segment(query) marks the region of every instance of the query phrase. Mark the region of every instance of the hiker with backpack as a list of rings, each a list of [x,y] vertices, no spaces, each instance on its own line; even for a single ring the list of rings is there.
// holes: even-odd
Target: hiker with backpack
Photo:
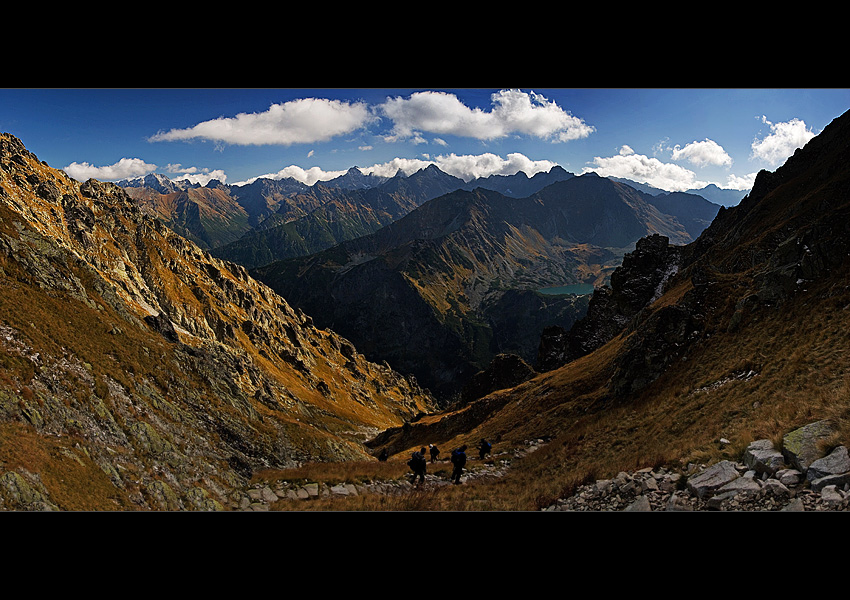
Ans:
[[[478,447],[479,451],[479,456],[481,460],[484,460],[485,456],[491,453],[491,445],[486,439],[482,439]]]
[[[467,445],[462,445],[462,446],[454,450],[451,455],[451,461],[454,467],[451,477],[452,484],[460,484],[460,478],[466,463],[466,453]]]
[[[413,472],[411,483],[413,485],[416,481],[417,477],[419,477],[422,484],[423,482],[424,484],[427,464],[426,457],[426,450],[423,446],[420,451],[414,451],[411,458],[408,462],[408,465]]]
[[[433,463],[437,461],[437,458],[440,452],[438,448],[434,444],[430,444],[430,452],[431,462]]]

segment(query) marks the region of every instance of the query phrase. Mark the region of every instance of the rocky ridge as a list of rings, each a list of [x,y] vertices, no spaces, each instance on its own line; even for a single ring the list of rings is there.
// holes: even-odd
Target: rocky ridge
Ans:
[[[122,509],[204,510],[225,505],[230,492],[241,488],[256,468],[295,466],[306,460],[338,460],[369,457],[361,442],[381,429],[402,423],[434,405],[431,396],[412,379],[363,358],[348,340],[313,325],[311,318],[250,277],[244,268],[214,258],[142,212],[120,187],[92,180],[80,184],[38,160],[16,137],[0,134],[0,306],[0,481],[0,507],[24,510],[54,505],[64,509],[117,506]],[[99,482],[83,497],[73,495],[79,482],[68,474],[74,470]],[[25,443],[43,450],[49,461],[36,465],[40,452],[22,450]]]

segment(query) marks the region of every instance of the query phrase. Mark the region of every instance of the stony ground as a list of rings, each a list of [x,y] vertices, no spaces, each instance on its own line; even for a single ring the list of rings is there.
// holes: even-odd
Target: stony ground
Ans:
[[[743,465],[738,465],[742,482],[748,483],[737,492],[702,498],[689,491],[685,483],[688,477],[701,471],[705,465],[689,465],[687,472],[680,473],[661,468],[619,473],[616,477],[582,486],[573,496],[560,499],[542,511],[551,512],[721,511],[783,512],[818,511],[850,511],[850,491],[832,487],[818,492],[813,491],[804,479],[779,481],[758,476]],[[279,482],[273,485],[259,485],[251,489],[239,500],[234,502],[230,508],[239,511],[268,511],[272,503],[282,498],[309,500],[323,497],[371,494],[402,494],[416,489],[407,476],[398,480],[357,484],[342,483],[335,485],[315,483],[296,484],[289,482]],[[510,467],[512,460],[539,448],[543,440],[526,442],[526,447],[512,453],[498,453],[484,462],[472,461],[472,468],[465,470],[462,483],[478,478],[502,476]],[[428,472],[424,486],[428,487],[452,485],[446,478]],[[429,470],[435,470],[431,464]]]

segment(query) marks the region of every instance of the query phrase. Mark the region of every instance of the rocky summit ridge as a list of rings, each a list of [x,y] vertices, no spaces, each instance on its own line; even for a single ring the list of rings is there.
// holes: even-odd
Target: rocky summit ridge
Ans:
[[[299,465],[304,460],[337,460],[368,457],[361,441],[386,427],[400,424],[432,406],[433,399],[412,380],[383,365],[367,362],[344,337],[314,327],[312,320],[248,274],[244,268],[214,258],[142,211],[120,187],[92,180],[81,184],[38,160],[16,137],[4,133],[0,138],[0,410],[0,507],[13,510],[48,504],[63,509],[206,509],[220,507],[258,469]]]

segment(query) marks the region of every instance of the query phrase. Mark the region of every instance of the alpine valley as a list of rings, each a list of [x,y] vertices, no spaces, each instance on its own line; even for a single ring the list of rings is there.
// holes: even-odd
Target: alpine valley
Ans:
[[[40,161],[12,134],[0,139],[0,510],[237,510],[261,487],[307,479],[356,483],[403,476],[410,451],[433,443],[446,450],[485,438],[493,442],[493,456],[470,461],[468,486],[438,485],[440,463],[431,468],[430,495],[405,493],[391,503],[352,495],[306,501],[275,495],[272,510],[540,510],[592,482],[659,466],[688,476],[696,465],[738,460],[753,440],[776,441],[812,421],[828,424],[818,448],[825,454],[850,442],[850,261],[850,114],[844,114],[773,172],[760,172],[750,193],[731,198],[716,188],[673,194],[591,174],[577,176],[557,167],[546,173],[461,181],[433,167],[390,178],[367,177],[354,167],[342,178],[309,186],[290,180],[261,179],[243,186],[178,182],[153,177],[114,184],[91,180],[81,183]]]

